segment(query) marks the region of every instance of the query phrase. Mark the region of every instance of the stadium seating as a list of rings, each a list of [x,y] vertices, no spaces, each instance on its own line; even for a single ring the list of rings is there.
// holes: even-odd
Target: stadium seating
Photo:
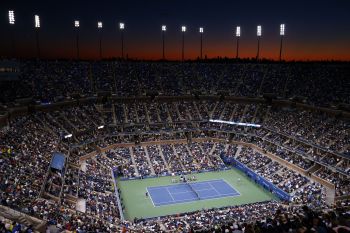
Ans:
[[[349,104],[350,100],[346,86],[346,66],[291,64],[219,64],[128,62],[123,63],[111,62],[33,61],[22,61],[22,83],[11,90],[0,92],[0,100],[11,109],[13,99],[31,96],[38,101],[32,111],[10,117],[8,125],[0,129],[1,152],[0,163],[0,204],[46,221],[63,230],[75,230],[83,232],[115,232],[126,228],[132,231],[207,232],[229,232],[241,230],[258,229],[262,232],[287,232],[291,229],[298,232],[315,227],[321,232],[331,232],[332,228],[345,225],[342,220],[348,215],[350,192],[350,124],[348,118],[312,109],[316,106],[330,106],[341,102]],[[137,179],[167,175],[221,170],[230,167],[223,162],[222,156],[234,158],[293,197],[290,203],[271,201],[185,213],[151,219],[137,219],[130,221],[122,219],[123,203],[117,195],[120,191],[114,185],[114,173],[125,179]],[[286,99],[302,95],[310,108],[296,107],[292,104],[280,106],[260,99],[262,93],[273,93]],[[53,153],[58,151],[68,156],[64,171],[48,171]],[[261,128],[247,128],[207,121],[211,119],[262,124]],[[209,97],[219,91],[226,91],[230,96],[239,97],[245,101],[232,98]],[[327,191],[334,185],[334,206],[327,204]],[[112,92],[110,97],[96,97],[95,92]],[[85,211],[77,211],[77,205],[83,199],[85,203]],[[151,99],[144,97],[149,92],[157,93],[158,97]],[[194,90],[203,94],[201,98],[192,95]],[[1,223],[0,230],[4,229],[7,223]]]

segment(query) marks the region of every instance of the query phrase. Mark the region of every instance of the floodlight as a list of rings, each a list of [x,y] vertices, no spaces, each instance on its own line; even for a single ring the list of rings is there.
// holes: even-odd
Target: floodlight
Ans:
[[[186,26],[182,26],[181,28],[182,32],[186,32]]]
[[[162,25],[161,29],[163,30],[161,31],[166,31],[166,25]]]
[[[236,26],[236,33],[235,31],[236,39],[236,59],[238,59],[239,49],[239,39],[241,35],[241,30],[240,26]]]
[[[40,28],[40,17],[37,15],[35,15],[35,28]]]
[[[97,25],[99,27],[97,28],[102,28],[103,26],[103,24],[100,20]]]
[[[259,38],[262,34],[262,29],[261,25],[258,25],[257,28],[257,35]]]
[[[240,26],[237,26],[236,29],[236,37],[240,37],[241,35],[241,30]]]
[[[285,24],[280,24],[280,35],[283,36],[285,35]]]
[[[120,24],[119,22],[119,27],[122,31],[125,27],[125,24],[122,22]]]
[[[200,27],[199,30],[200,33],[203,33],[204,32],[204,28],[202,27]]]
[[[283,38],[285,35],[285,24],[280,24],[280,34],[281,38],[280,45],[279,60],[281,61],[282,59],[282,50]]]
[[[9,20],[9,24],[13,24],[11,25],[15,24],[15,18],[14,11],[13,10],[9,10],[8,14]]]
[[[261,126],[262,125],[251,123],[245,123],[239,122],[229,121],[219,120],[213,119],[209,119],[209,122],[219,123],[233,125],[246,126],[251,127],[255,127],[260,128]]]
[[[77,20],[74,21],[74,26],[77,28],[81,27],[80,26],[80,22]]]

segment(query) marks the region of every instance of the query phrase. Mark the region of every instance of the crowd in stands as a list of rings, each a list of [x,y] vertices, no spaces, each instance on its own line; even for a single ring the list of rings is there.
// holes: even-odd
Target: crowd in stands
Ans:
[[[161,218],[161,221],[150,221],[138,220],[138,224],[143,224],[144,227],[151,232],[157,232],[161,231],[170,232],[190,232],[241,233],[246,232],[250,233],[261,232],[274,232],[278,233],[299,232],[349,232],[350,230],[348,219],[349,219],[349,213],[346,213],[342,207],[336,210],[315,210],[311,209],[306,206],[300,206],[292,207],[273,201],[242,205],[234,207],[208,210],[203,210],[190,213],[181,214],[175,217],[171,216]]]
[[[292,64],[288,63],[282,64],[255,64],[243,63],[231,64],[205,63],[201,64],[191,63],[182,64],[176,63],[121,62],[108,61],[86,62],[58,61],[28,61],[20,61],[21,77],[21,82],[16,83],[0,92],[0,101],[10,101],[16,98],[32,96],[36,99],[46,102],[58,101],[78,94],[84,96],[90,95],[98,91],[112,91],[118,96],[139,96],[151,91],[164,95],[181,95],[193,92],[201,92],[207,94],[225,91],[234,96],[257,96],[263,93],[274,93],[279,96],[288,98],[293,97],[301,97],[310,103],[318,105],[327,105],[350,102],[347,92],[346,77],[348,64]],[[128,91],[133,87],[133,92]]]
[[[342,196],[349,195],[350,193],[350,181],[349,177],[342,175],[338,173],[334,172],[327,168],[321,168],[315,172],[315,174],[323,179],[328,181],[334,184],[336,189],[336,195],[338,196]]]
[[[160,148],[156,145],[149,145],[148,147],[147,145],[148,155],[149,155],[152,166],[156,175],[164,175],[169,174],[169,172],[165,163],[165,162],[160,153]]]
[[[78,197],[86,199],[86,213],[91,216],[94,216],[107,222],[111,224],[117,224],[120,217],[116,202],[116,198],[114,192],[113,183],[110,169],[103,167],[98,163],[92,160],[88,160],[86,163],[86,172],[81,172],[79,178],[79,188]]]
[[[57,107],[53,110],[33,112],[25,116],[12,117],[8,126],[0,129],[0,146],[7,149],[0,152],[0,204],[47,221],[51,225],[61,230],[75,230],[79,232],[115,232],[125,228],[133,231],[236,232],[343,232],[335,229],[344,226],[344,233],[350,231],[344,219],[349,217],[342,208],[350,206],[348,200],[338,201],[338,211],[321,212],[301,207],[307,205],[313,208],[326,208],[324,187],[312,179],[287,168],[267,155],[269,153],[335,186],[335,196],[343,198],[350,195],[350,162],[349,158],[350,142],[349,120],[323,113],[297,109],[292,107],[280,108],[260,103],[245,104],[212,99],[143,102],[139,101],[117,102],[110,99]],[[15,98],[32,96],[43,103],[72,99],[74,95],[91,96],[98,91],[108,91],[120,96],[140,96],[152,93],[175,96],[193,94],[193,90],[203,94],[215,94],[219,91],[227,92],[233,96],[259,97],[264,93],[272,93],[285,98],[300,96],[305,97],[305,102],[316,105],[326,105],[350,102],[345,83],[345,65],[324,65],[319,66],[287,64],[208,64],[146,63],[39,61],[23,61],[22,66],[21,83],[10,90],[0,92],[0,100],[7,104]],[[134,222],[121,222],[119,205],[114,190],[113,171],[124,178],[139,178],[226,169],[222,156],[233,157],[294,197],[291,205],[275,201],[198,211],[148,220],[138,219]],[[67,164],[63,171],[49,170],[52,154],[57,151],[67,154]],[[262,123],[262,128],[250,129],[230,125],[208,122],[209,118],[230,121]],[[1,219],[0,232],[10,232],[21,224]],[[86,201],[86,209],[84,213],[77,211],[76,206],[79,200]],[[250,143],[260,148],[260,152],[240,143]],[[31,232],[31,226],[21,226],[21,232]],[[118,143],[126,145],[115,147],[105,148]]]
[[[266,174],[266,177],[268,180],[271,179],[272,183],[276,184],[280,188],[288,193],[293,193],[300,188],[310,181],[305,177],[302,176],[291,170],[285,170],[280,171],[278,170],[281,166],[271,166],[274,167],[270,170],[267,168],[273,163],[271,159],[265,156],[260,153],[255,151],[251,148],[242,147],[240,154],[237,156],[237,160],[244,164],[249,168],[255,171],[256,170],[261,174]],[[259,169],[263,168],[267,169],[267,173],[263,173],[259,172]],[[278,171],[277,173],[274,172]]]
[[[0,216],[0,232],[7,233],[18,232],[18,233],[22,232],[27,233],[33,233],[34,231],[33,226],[29,225],[30,226],[22,224],[21,224],[15,221],[11,221],[11,220],[2,216]]]
[[[11,148],[12,154],[1,154],[0,161],[0,191],[1,201],[7,205],[19,209],[24,210],[30,206],[33,201],[39,196],[50,162],[52,154],[56,149],[58,141],[57,137],[51,134],[42,128],[40,123],[31,117],[22,117],[13,122],[9,129],[2,129],[0,132],[0,138],[1,144],[6,145]]]
[[[174,150],[173,146],[164,144],[166,145],[161,145],[161,149],[162,153],[163,154],[166,161],[167,162],[172,173],[179,173],[183,171],[185,169],[182,164],[178,159],[178,157],[175,151]]]

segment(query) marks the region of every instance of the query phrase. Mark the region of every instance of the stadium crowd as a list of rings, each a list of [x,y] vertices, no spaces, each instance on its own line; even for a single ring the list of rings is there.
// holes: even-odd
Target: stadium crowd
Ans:
[[[350,196],[350,162],[348,157],[350,148],[350,125],[348,120],[322,113],[292,108],[281,108],[260,103],[243,104],[214,99],[140,102],[136,101],[119,102],[110,100],[81,103],[71,106],[59,106],[51,111],[37,111],[25,116],[12,117],[8,126],[0,129],[0,146],[6,148],[0,151],[0,204],[47,221],[51,228],[81,232],[151,231],[194,232],[349,232],[349,213],[344,209],[350,206],[347,200],[336,203],[336,208],[325,204],[326,190],[322,185],[290,169],[265,154],[270,153],[286,162],[328,182],[335,185],[335,196],[343,198]],[[220,91],[227,92],[231,95],[257,97],[264,93],[273,93],[286,98],[301,96],[307,99],[303,102],[318,105],[329,105],[341,102],[350,103],[349,95],[346,95],[346,71],[343,65],[332,66],[325,64],[321,66],[286,64],[206,64],[144,63],[40,61],[26,61],[21,63],[21,84],[0,92],[0,100],[10,106],[14,98],[33,96],[35,100],[45,103],[71,99],[74,95],[91,96],[98,91],[111,91],[118,96],[140,96],[153,92],[162,95],[185,95],[194,91],[205,94],[211,94]],[[125,178],[142,178],[165,175],[200,172],[227,168],[222,156],[233,157],[293,196],[291,204],[273,201],[185,213],[153,219],[136,219],[132,221],[122,221],[118,200],[115,194],[113,171]],[[67,166],[61,171],[49,170],[52,154],[57,150],[67,155]],[[209,122],[208,119],[262,123],[262,128],[250,129]],[[22,227],[18,224],[1,219],[0,231],[8,232]],[[81,199],[86,200],[85,212],[77,211],[76,206]],[[258,151],[243,143],[252,143],[264,152]],[[30,232],[33,226],[24,226],[19,231]],[[109,147],[117,143],[125,146]]]

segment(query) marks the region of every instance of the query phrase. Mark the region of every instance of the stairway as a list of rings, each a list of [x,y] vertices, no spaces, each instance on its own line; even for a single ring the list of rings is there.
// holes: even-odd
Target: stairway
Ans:
[[[155,173],[151,160],[149,156],[148,151],[146,146],[144,146],[142,147],[145,152],[145,153],[147,160],[148,163],[151,170],[151,174],[154,175],[155,175]]]
[[[201,115],[197,105],[196,102],[193,102],[194,107],[198,115],[200,120],[204,120],[203,119]]]
[[[234,158],[237,158],[239,156],[242,149],[242,147],[243,146],[239,145],[237,146],[237,150],[235,154]]]
[[[321,167],[322,166],[317,163],[316,163],[306,171],[309,173],[313,173],[320,169]]]
[[[14,221],[27,226],[32,225],[36,233],[37,232],[45,232],[46,226],[46,222],[40,219],[35,218],[26,214],[10,208],[5,206],[0,205],[0,215],[9,220]]]
[[[161,156],[166,167],[169,172],[171,172],[170,168],[167,162],[161,149],[160,145],[157,146],[157,147],[159,155]]]
[[[135,171],[135,174],[138,178],[140,176],[139,173],[135,160],[135,159],[132,147],[129,147],[129,149],[132,161]]]
[[[178,158],[178,162],[179,162],[181,166],[183,171],[185,171],[186,170],[177,152],[173,144],[171,146],[173,150],[174,155]]]

